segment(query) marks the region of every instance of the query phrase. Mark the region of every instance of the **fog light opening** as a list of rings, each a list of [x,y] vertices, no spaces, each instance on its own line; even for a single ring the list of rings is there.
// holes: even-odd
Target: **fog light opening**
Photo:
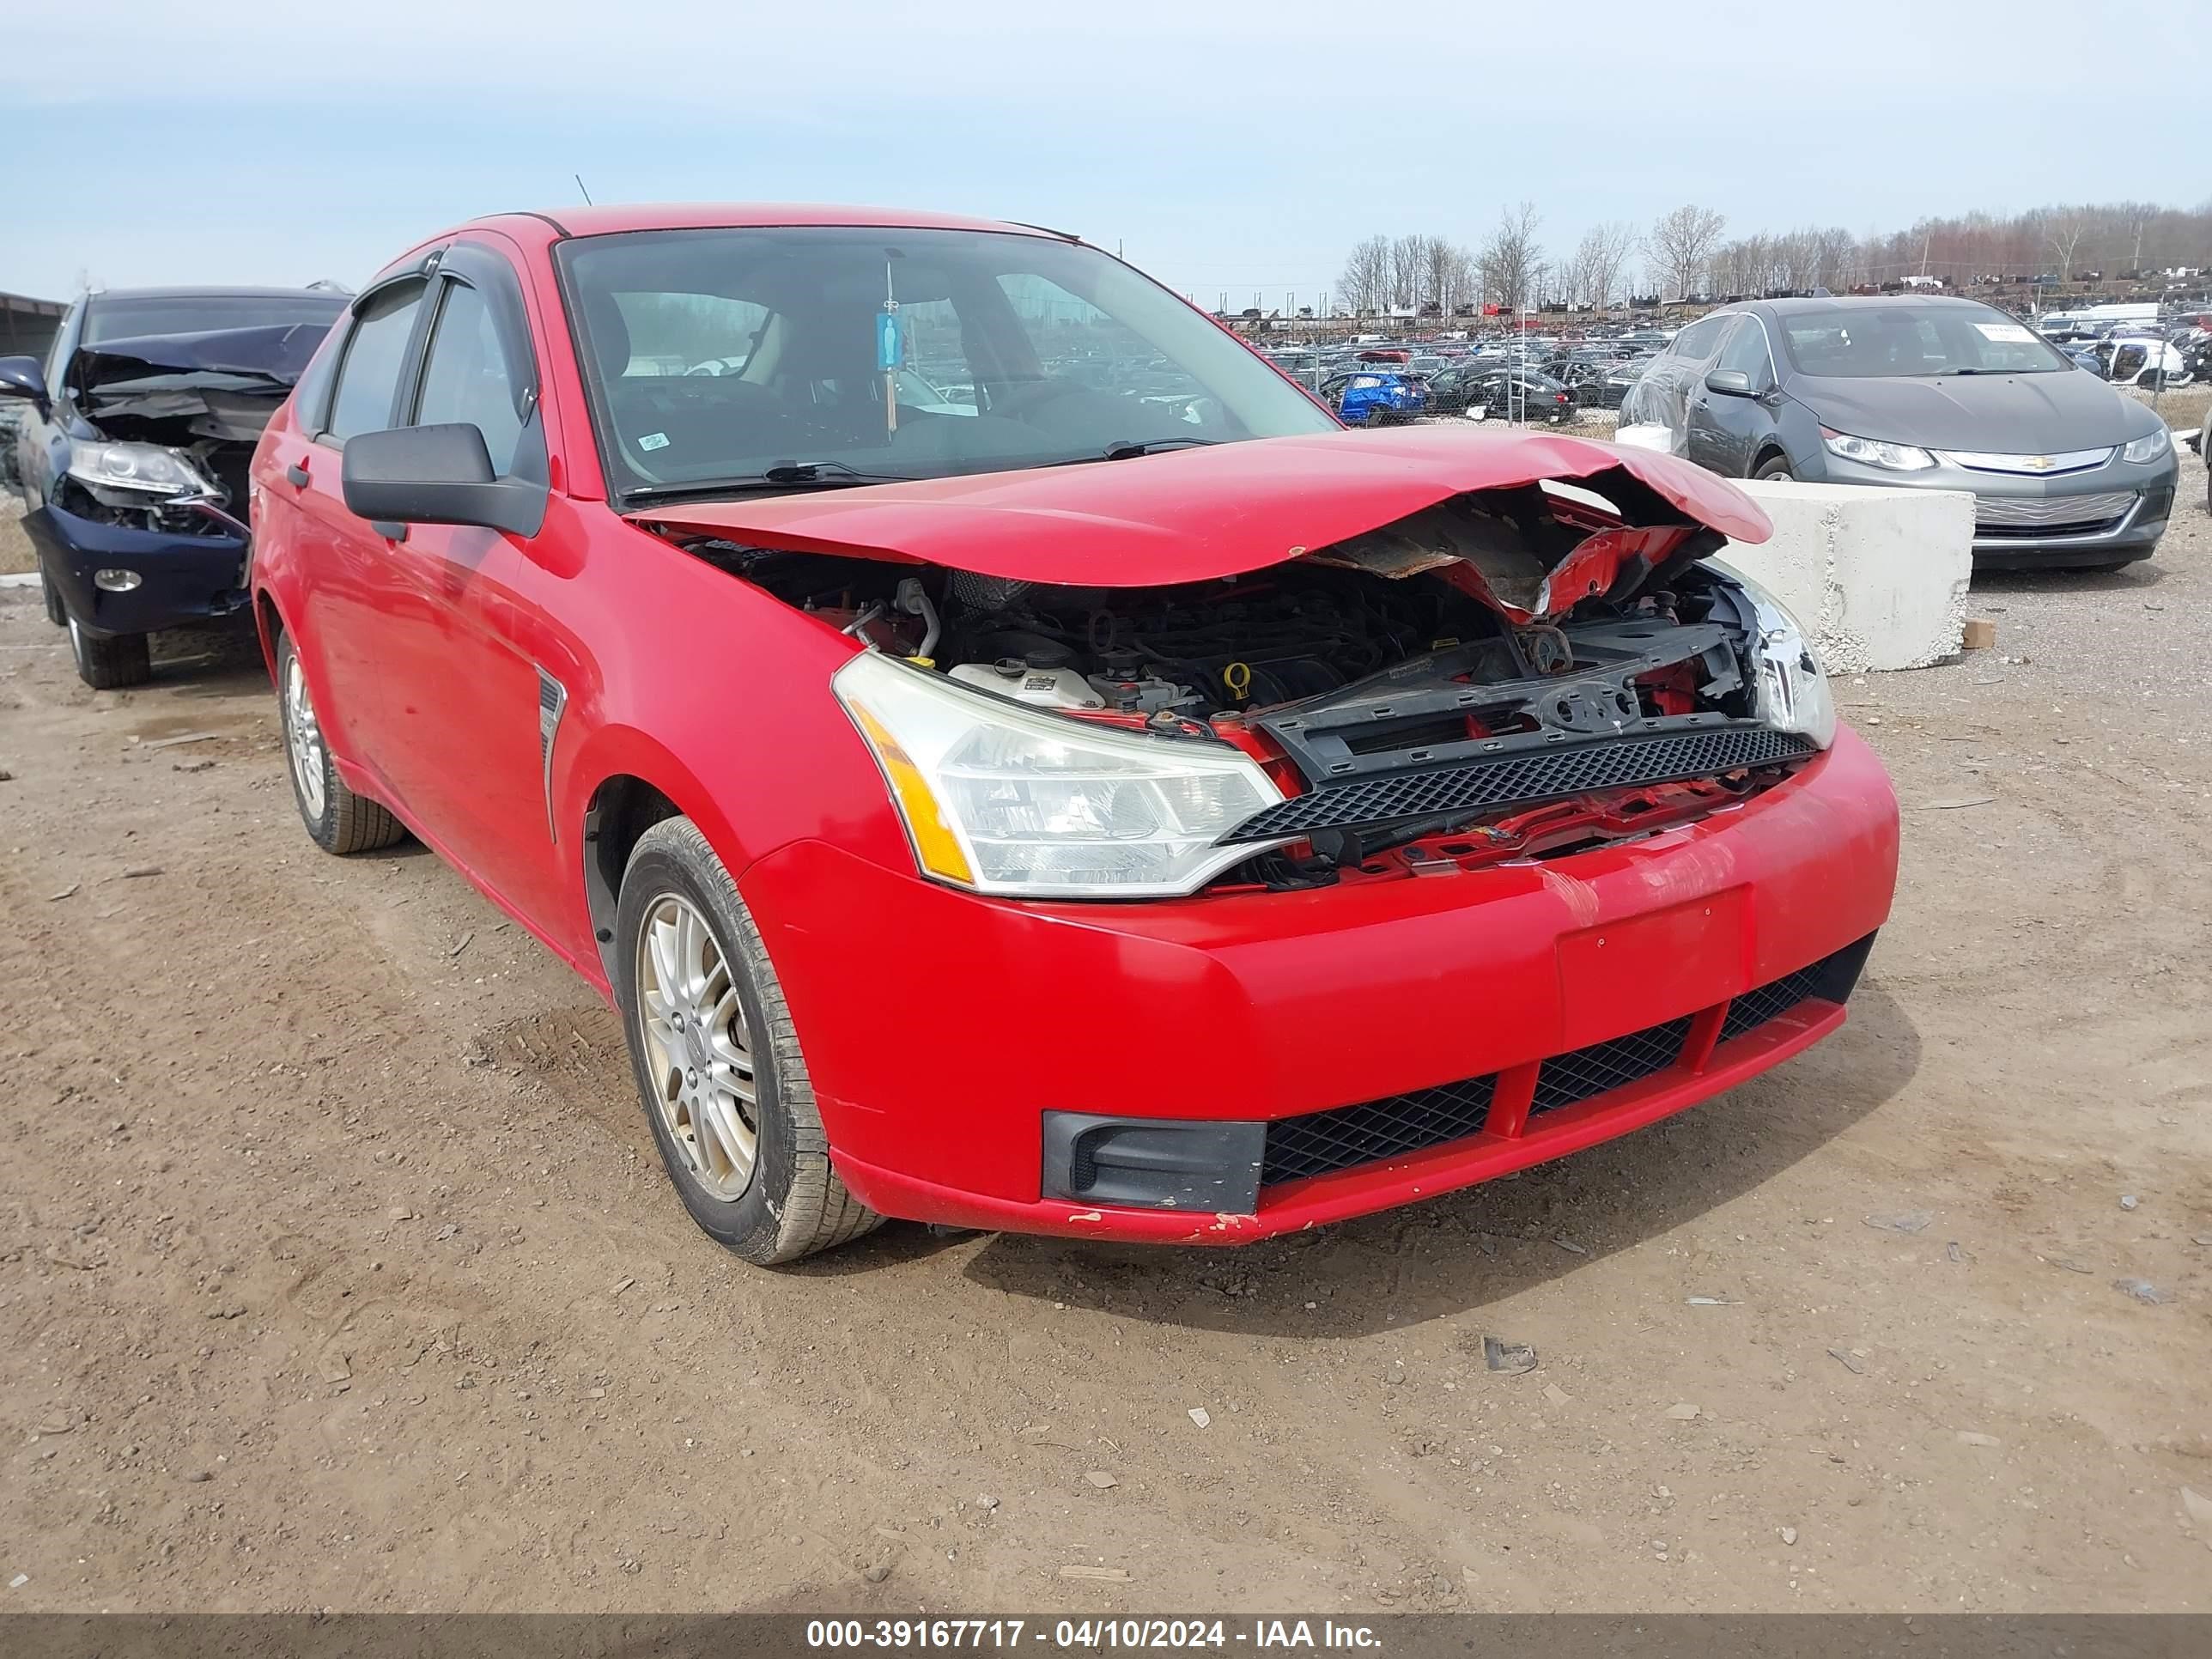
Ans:
[[[94,578],[95,586],[102,590],[113,592],[128,592],[140,586],[143,579],[138,572],[122,568],[102,568],[96,572]]]

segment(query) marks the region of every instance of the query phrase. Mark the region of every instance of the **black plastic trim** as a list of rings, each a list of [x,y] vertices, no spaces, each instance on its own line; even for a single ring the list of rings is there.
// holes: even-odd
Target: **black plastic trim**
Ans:
[[[1744,721],[1692,731],[1574,744],[1518,744],[1509,752],[1446,767],[1404,771],[1327,785],[1265,808],[1220,838],[1221,845],[1255,843],[1308,835],[1317,830],[1364,828],[1445,813],[1469,812],[1568,798],[1597,790],[1657,784],[1803,760],[1818,751],[1809,738]]]
[[[1128,1207],[1185,1210],[1202,1213],[1251,1214],[1256,1211],[1267,1126],[1252,1121],[1135,1119],[1051,1111],[1043,1114],[1041,1188],[1043,1196],[1076,1202]]]

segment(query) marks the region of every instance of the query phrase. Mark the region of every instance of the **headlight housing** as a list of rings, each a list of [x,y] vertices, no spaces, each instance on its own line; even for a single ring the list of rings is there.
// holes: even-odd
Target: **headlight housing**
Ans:
[[[67,473],[111,505],[142,506],[179,495],[219,495],[213,483],[185,457],[175,450],[152,444],[72,440]]]
[[[1926,449],[1851,435],[1822,427],[1821,431],[1824,446],[1830,453],[1856,463],[1888,471],[1913,471],[1932,468],[1937,463]]]
[[[1283,797],[1256,762],[1227,745],[1130,732],[1024,708],[868,651],[843,665],[831,685],[876,758],[924,874],[981,892],[1018,897],[1137,897],[1188,895],[1223,870],[1276,843],[1218,848],[1218,836]]]
[[[1754,678],[1751,697],[1756,718],[1776,729],[1803,735],[1823,750],[1833,744],[1838,715],[1826,674],[1799,623],[1777,598],[1734,568],[1711,562],[1715,568],[1737,590],[1741,609],[1748,612]]]
[[[2162,426],[2156,430],[2127,443],[2122,452],[2122,459],[2129,463],[2145,464],[2155,461],[2167,453],[2171,447],[2170,435],[2166,428]]]

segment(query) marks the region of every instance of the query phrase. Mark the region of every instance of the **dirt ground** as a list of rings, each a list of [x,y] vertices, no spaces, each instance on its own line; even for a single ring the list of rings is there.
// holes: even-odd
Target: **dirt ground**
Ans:
[[[32,572],[37,568],[35,551],[21,526],[21,501],[0,490],[0,574]]]
[[[747,1269],[692,1230],[659,1170],[611,1015],[564,969],[419,848],[341,862],[309,845],[288,793],[270,697],[252,657],[185,639],[149,689],[94,696],[27,590],[0,593],[0,1607],[20,1609],[1632,1609],[2180,1610],[2212,1605],[2212,1527],[2182,1489],[2212,1497],[2211,753],[2212,544],[2201,464],[2185,458],[2184,507],[2156,562],[2114,575],[1986,579],[1973,608],[1999,624],[1999,647],[1929,672],[1842,682],[1838,696],[1891,765],[1907,813],[1903,885],[1845,1030],[1775,1074],[1627,1140],[1420,1207],[1228,1255],[889,1230],[791,1272]],[[1537,1370],[1487,1371],[1483,1337],[1534,1346]]]

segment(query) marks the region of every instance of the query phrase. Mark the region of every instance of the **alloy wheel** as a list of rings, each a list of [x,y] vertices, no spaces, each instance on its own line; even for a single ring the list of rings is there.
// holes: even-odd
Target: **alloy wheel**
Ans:
[[[325,750],[318,721],[299,659],[294,654],[286,664],[284,704],[285,735],[295,779],[310,817],[320,819],[325,806]]]
[[[757,1161],[759,1109],[749,1031],[738,991],[723,952],[701,914],[684,897],[663,894],[648,910],[639,930],[636,950],[636,1019],[656,1110],[695,1180],[708,1195],[724,1203],[739,1200],[750,1186]]]

